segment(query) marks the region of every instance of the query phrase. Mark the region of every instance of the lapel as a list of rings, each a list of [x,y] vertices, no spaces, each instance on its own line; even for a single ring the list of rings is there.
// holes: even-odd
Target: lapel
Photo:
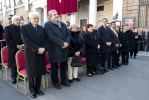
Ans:
[[[30,29],[33,30],[34,33],[33,33],[36,37],[40,37],[41,33],[41,31],[39,25],[37,25],[38,31],[35,30],[34,26],[30,23],[28,24]]]
[[[108,32],[107,31],[104,27],[103,24],[101,27],[104,32]]]

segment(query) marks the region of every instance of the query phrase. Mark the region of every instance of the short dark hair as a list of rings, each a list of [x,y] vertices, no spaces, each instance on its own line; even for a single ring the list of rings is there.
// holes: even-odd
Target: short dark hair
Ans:
[[[86,28],[90,28],[92,26],[93,28],[93,25],[92,24],[88,24],[87,23]]]
[[[114,23],[115,23],[117,22],[113,21],[112,20],[111,25]]]
[[[108,21],[108,19],[106,18],[101,19],[104,20]]]

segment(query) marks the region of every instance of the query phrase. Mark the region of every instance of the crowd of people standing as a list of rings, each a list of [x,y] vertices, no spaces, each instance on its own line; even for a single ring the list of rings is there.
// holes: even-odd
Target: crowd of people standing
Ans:
[[[11,79],[12,84],[16,84],[16,80],[17,74],[15,56],[16,52],[21,49],[24,49],[25,55],[25,61],[27,73],[29,83],[30,97],[35,98],[38,96],[35,94],[41,95],[45,94],[40,90],[41,82],[41,76],[46,74],[45,52],[48,51],[48,55],[50,60],[51,68],[51,78],[53,86],[57,89],[61,89],[61,85],[68,87],[75,81],[81,81],[78,75],[78,67],[72,65],[73,58],[74,56],[85,57],[86,59],[87,76],[93,77],[93,75],[102,74],[102,75],[110,70],[117,69],[123,65],[129,65],[129,57],[132,58],[132,57],[136,58],[138,50],[144,50],[148,51],[149,47],[149,33],[147,29],[144,33],[142,30],[134,29],[136,30],[130,30],[128,24],[124,24],[121,29],[121,27],[117,25],[115,21],[112,21],[110,26],[107,26],[108,21],[107,17],[102,19],[102,25],[98,28],[92,24],[88,24],[82,27],[82,31],[77,25],[72,25],[67,21],[66,23],[60,22],[58,16],[57,11],[53,10],[48,12],[49,21],[47,21],[43,27],[38,24],[39,18],[39,13],[33,12],[29,14],[30,23],[20,26],[20,17],[16,15],[12,17],[10,21],[12,21],[10,25],[6,26],[4,31],[5,39],[6,43],[8,47],[8,67],[11,68]],[[58,65],[60,65],[60,82],[58,76]],[[67,75],[67,65],[68,67],[68,78]]]

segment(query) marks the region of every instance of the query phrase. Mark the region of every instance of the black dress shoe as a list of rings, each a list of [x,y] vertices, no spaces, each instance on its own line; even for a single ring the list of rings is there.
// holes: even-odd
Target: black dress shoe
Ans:
[[[16,84],[17,81],[15,80],[11,80],[12,85],[13,84]]]
[[[63,85],[67,87],[70,87],[70,84],[66,82],[65,83],[61,83],[61,85]]]
[[[112,70],[114,69],[110,66],[111,67],[108,66],[109,71],[110,70]]]
[[[104,69],[105,72],[110,72],[106,69]]]
[[[113,68],[118,69],[120,69],[116,66],[112,66]]]
[[[82,81],[78,78],[74,78],[73,80],[80,81]]]
[[[35,99],[37,97],[35,92],[34,91],[30,93],[30,97]]]
[[[61,88],[62,87],[58,84],[56,84],[52,85],[57,89],[60,90]]]
[[[36,92],[38,95],[43,96],[45,94],[39,89],[37,89]]]
[[[74,80],[69,80],[69,84],[70,82],[72,85],[73,81]]]

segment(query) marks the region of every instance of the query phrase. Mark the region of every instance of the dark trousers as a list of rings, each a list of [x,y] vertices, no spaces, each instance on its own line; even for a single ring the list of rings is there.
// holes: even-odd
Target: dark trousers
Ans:
[[[144,51],[145,47],[145,42],[141,41],[140,48],[141,51]]]
[[[96,67],[94,66],[87,66],[87,74],[93,74],[91,73],[96,72]]]
[[[115,53],[115,64],[118,65],[119,65],[119,61],[120,55],[119,53]]]
[[[41,83],[41,78],[43,77],[39,77],[35,78],[29,78],[29,88],[30,92],[37,91],[35,90],[40,89]]]
[[[113,67],[114,65],[115,67],[115,51],[111,51],[113,52],[109,53],[108,58],[108,67],[111,67],[111,63]],[[112,63],[111,61],[112,59]]]
[[[149,51],[149,40],[147,39],[145,39],[145,48],[146,46],[145,50],[148,51]]]
[[[122,63],[130,63],[128,62],[129,58],[129,52],[123,52],[122,55]]]
[[[110,53],[101,53],[101,57],[100,55],[101,59],[100,58],[101,62],[101,66],[105,69],[106,69],[105,65],[107,60],[109,59],[107,59],[109,54]]]
[[[134,56],[134,57],[138,54],[135,52],[130,52],[130,56]]]
[[[58,84],[59,83],[58,74],[58,63],[51,63],[51,75],[52,83],[54,84]],[[64,62],[60,63],[60,73],[61,79],[61,83],[63,83],[67,82],[66,77],[66,70],[67,62]]]
[[[12,80],[16,80],[17,74],[17,68],[11,68],[11,78]]]

